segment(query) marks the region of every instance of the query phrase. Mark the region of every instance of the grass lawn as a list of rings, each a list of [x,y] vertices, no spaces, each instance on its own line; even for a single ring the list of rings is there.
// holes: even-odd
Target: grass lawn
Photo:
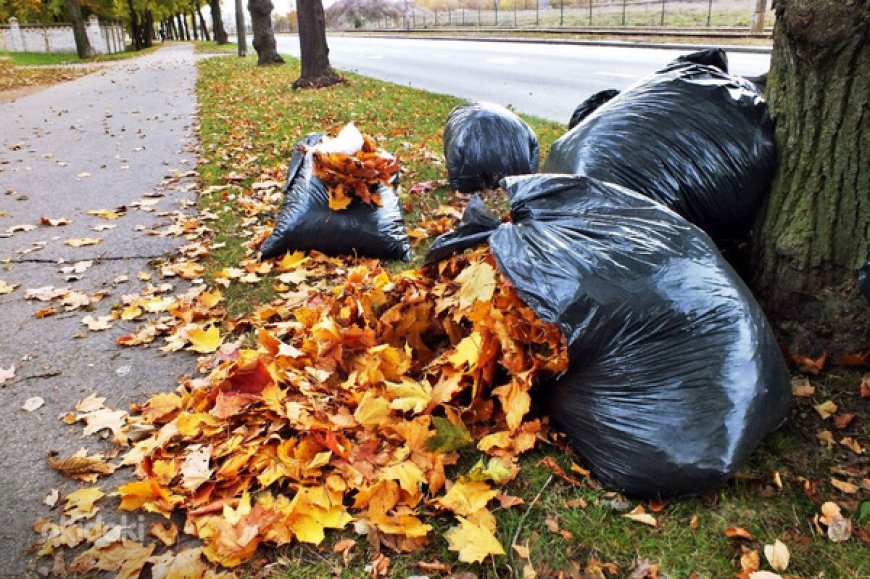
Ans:
[[[816,393],[799,399],[790,423],[766,439],[745,468],[720,491],[660,504],[642,503],[657,522],[653,528],[622,516],[638,504],[601,489],[594,481],[571,469],[583,460],[548,442],[523,457],[521,474],[501,492],[523,499],[520,507],[495,509],[498,537],[508,554],[481,565],[459,564],[442,536],[449,523],[434,516],[425,520],[436,528],[426,550],[402,554],[386,551],[392,576],[460,574],[500,577],[554,576],[560,572],[581,577],[651,576],[684,577],[729,577],[741,571],[741,562],[760,556],[760,569],[772,570],[763,555],[764,546],[778,539],[786,543],[792,558],[784,574],[802,577],[869,577],[870,569],[868,488],[840,489],[831,486],[832,477],[842,479],[850,473],[866,480],[867,461],[838,442],[843,438],[868,441],[867,401],[858,396],[859,370],[837,369],[811,379]],[[210,58],[199,63],[200,129],[203,159],[199,169],[206,193],[200,197],[200,208],[216,216],[216,248],[207,267],[212,271],[236,265],[244,256],[245,221],[252,217],[221,188],[232,182],[243,189],[264,178],[282,180],[294,144],[306,133],[336,128],[351,121],[400,158],[403,170],[401,194],[409,228],[431,215],[451,194],[444,188],[411,197],[405,193],[413,183],[446,178],[441,141],[443,121],[458,99],[347,74],[347,83],[326,89],[294,91],[289,87],[299,73],[298,62],[289,58],[284,66],[255,67],[255,58]],[[273,573],[286,578],[368,575],[377,553],[365,539],[350,532],[330,535],[319,549],[303,546],[266,551],[260,564],[274,563]],[[835,543],[815,529],[813,521],[823,501],[837,501],[854,525],[851,540]],[[268,278],[259,286],[232,285],[225,294],[229,309],[239,314],[275,296]],[[542,158],[564,128],[556,123],[525,117],[542,142]],[[838,404],[841,412],[858,415],[845,425],[824,421],[812,406],[830,400]],[[344,539],[355,539],[357,546],[336,554],[331,547]],[[819,431],[833,432],[834,444],[819,444]],[[476,458],[468,454],[453,472],[464,472]],[[745,528],[744,538],[727,536],[728,528]],[[415,264],[425,248],[419,247]]]

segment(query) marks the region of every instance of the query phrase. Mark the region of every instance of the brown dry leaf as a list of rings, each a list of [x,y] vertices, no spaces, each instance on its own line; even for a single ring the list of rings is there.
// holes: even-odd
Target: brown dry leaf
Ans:
[[[783,579],[781,575],[765,570],[755,571],[749,574],[749,579]]]
[[[39,309],[35,311],[33,315],[38,319],[42,319],[54,315],[58,313],[58,308],[54,306],[50,306],[48,307]]]
[[[151,578],[156,579],[197,579],[201,577],[208,577],[209,567],[202,559],[202,549],[198,547],[185,549],[176,553],[168,551],[158,556],[151,556],[147,561],[151,566]]]
[[[843,517],[839,504],[829,501],[821,505],[821,514],[818,518],[818,521],[827,527],[827,536],[833,542],[842,542],[847,540],[851,537],[852,529],[851,519]]]
[[[644,506],[638,505],[629,513],[622,515],[623,518],[627,518],[636,522],[649,526],[654,527],[658,526],[657,520],[651,515],[645,512]]]
[[[28,398],[22,406],[21,409],[29,412],[33,412],[41,407],[45,404],[45,400],[38,396]]]
[[[866,399],[870,398],[870,372],[863,374],[861,382],[859,386],[859,394],[862,399]]]
[[[15,366],[13,365],[8,368],[4,369],[5,368],[0,367],[0,384],[3,384],[15,377]]]
[[[776,571],[781,572],[785,571],[788,566],[790,558],[790,554],[786,545],[778,539],[776,539],[774,545],[764,545],[764,551],[765,557],[772,568]]]
[[[20,287],[20,284],[10,284],[3,280],[0,280],[0,295],[5,295],[13,292],[16,288]]]
[[[808,378],[804,376],[798,376],[793,378],[791,382],[793,395],[797,397],[808,397],[814,395],[815,389]]]
[[[90,314],[81,319],[81,323],[87,326],[90,331],[103,331],[112,328],[112,322],[113,318],[111,315],[94,317]]]
[[[727,538],[733,539],[735,538],[749,541],[753,541],[755,539],[750,532],[746,529],[742,527],[729,527],[724,531]]]
[[[798,365],[799,369],[801,372],[813,375],[818,375],[823,369],[828,357],[828,352],[824,352],[820,357],[814,359],[801,355],[792,355],[791,360]]]
[[[822,419],[822,420],[826,420],[837,412],[838,407],[833,401],[829,400],[825,402],[814,406],[813,407]]]
[[[67,225],[71,223],[70,219],[64,218],[53,218],[41,217],[40,222],[42,225],[55,227]]]
[[[73,238],[65,240],[65,244],[72,247],[78,247],[89,246],[98,244],[102,242],[102,238],[84,237],[86,238]]]
[[[338,542],[334,545],[332,549],[333,553],[338,553],[347,551],[351,549],[356,545],[356,541],[352,539],[345,539]]]
[[[742,573],[751,573],[758,570],[761,564],[760,556],[758,551],[747,547],[742,547],[742,552],[740,558],[740,565]]]
[[[49,455],[47,461],[50,467],[60,472],[66,476],[84,482],[95,482],[99,476],[108,475],[114,472],[117,467],[106,462],[102,456],[98,455],[87,456],[86,451],[83,449],[73,455],[64,459],[55,459]]]
[[[831,485],[842,492],[849,494],[856,494],[860,488],[858,486],[846,481],[844,481],[831,477]]]
[[[94,571],[104,571],[117,572],[117,579],[134,579],[138,576],[157,545],[151,544],[146,546],[134,541],[124,540],[102,548],[95,546],[80,554],[69,566],[69,571],[76,573],[86,573]]]
[[[857,415],[854,413],[842,413],[836,415],[834,422],[834,427],[840,430],[846,429],[852,422]]]
[[[64,513],[73,523],[79,520],[92,518],[97,513],[98,509],[94,504],[106,495],[99,487],[88,487],[73,492],[67,495],[64,499]]]
[[[512,544],[512,548],[520,557],[520,558],[528,560],[530,556],[530,551],[528,546],[519,545],[517,544]]]
[[[106,209],[90,210],[86,213],[89,215],[96,216],[100,218],[109,220],[113,220],[117,219],[126,214],[127,210],[126,206],[121,206],[113,210]]]
[[[149,530],[149,534],[157,538],[166,546],[170,546],[176,543],[178,532],[178,528],[174,523],[170,522],[165,527],[159,523],[154,523]]]
[[[104,408],[105,397],[100,397],[95,393],[93,393],[80,401],[75,406],[75,410],[82,413],[92,412]]]

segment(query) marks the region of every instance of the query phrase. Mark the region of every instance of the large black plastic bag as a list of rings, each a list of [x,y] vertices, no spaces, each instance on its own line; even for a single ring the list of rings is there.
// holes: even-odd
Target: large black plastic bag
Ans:
[[[675,61],[663,70],[639,82],[602,105],[554,143],[543,172],[583,174],[625,186],[663,203],[703,229],[716,240],[740,238],[752,223],[763,199],[768,192],[776,163],[771,119],[763,96],[752,83],[724,72],[719,67],[691,62],[691,54],[684,61]],[[715,58],[714,52],[701,54],[703,60],[727,67],[727,61]]]
[[[532,129],[519,117],[507,109],[497,104],[479,102],[455,107],[448,116],[443,135],[444,148],[450,185],[452,189],[468,193],[495,187],[501,178],[511,175],[531,174],[537,171],[539,156],[538,140]]]
[[[304,153],[300,146],[312,147],[322,139],[323,133],[309,135],[297,144],[289,164],[287,182],[284,189],[284,200],[272,233],[261,246],[262,259],[275,257],[292,250],[316,250],[329,255],[356,255],[383,259],[410,260],[411,251],[398,198],[394,189],[384,186],[377,188],[383,206],[370,206],[355,197],[347,209],[339,211],[329,209],[327,187],[312,172],[312,152]]]
[[[791,403],[790,377],[769,325],[754,298],[705,233],[660,204],[621,187],[582,176],[540,175],[506,179],[504,185],[511,200],[512,222],[500,224],[488,239],[499,268],[539,317],[560,327],[567,339],[571,364],[566,374],[537,388],[539,401],[603,484],[634,496],[661,496],[701,492],[721,484],[744,463],[761,439],[785,420]]]
[[[569,121],[568,128],[571,129],[581,122],[594,111],[607,102],[619,94],[619,91],[615,89],[608,89],[595,93],[579,104],[575,109]]]

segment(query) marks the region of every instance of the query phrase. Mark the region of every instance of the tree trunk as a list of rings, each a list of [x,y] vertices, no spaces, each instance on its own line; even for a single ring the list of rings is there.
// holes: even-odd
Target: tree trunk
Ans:
[[[242,0],[235,0],[235,12],[236,19],[238,55],[240,57],[246,57],[247,51],[246,29],[244,11],[242,3]]]
[[[197,22],[195,14],[191,11],[190,16],[191,27],[192,32],[193,40],[199,41],[199,35]],[[187,16],[184,17],[187,18]]]
[[[154,20],[152,10],[146,10],[144,15],[142,29],[142,42],[144,47],[148,48],[153,46],[154,32]]]
[[[273,8],[272,0],[248,0],[247,7],[250,13],[253,34],[254,38],[252,44],[258,55],[258,65],[283,64],[284,60],[277,52],[275,39],[271,21],[271,15]]]
[[[870,41],[870,0],[858,0],[848,3],[837,0],[777,0],[774,48],[768,86],[770,106],[775,120],[779,165],[755,247],[756,272],[754,283],[761,303],[791,349],[809,356],[824,350],[837,352],[862,350],[870,346],[870,304],[858,292],[855,272],[870,256]]]
[[[176,22],[176,26],[178,30],[178,39],[182,41],[187,39],[185,36],[185,29],[181,14],[176,14],[175,18]]]
[[[142,44],[141,40],[138,15],[137,14],[133,4],[133,0],[127,0],[128,9],[130,14],[130,27],[131,37],[133,44],[133,48],[138,51],[142,49]]]
[[[199,19],[199,22],[201,29],[203,41],[211,41],[207,25],[201,10],[201,8],[198,3],[196,6],[196,12]]]
[[[209,0],[209,5],[211,9],[214,40],[219,45],[223,45],[228,44],[228,37],[225,29],[223,25],[220,0]]]
[[[72,24],[77,53],[80,59],[86,59],[96,57],[96,52],[92,47],[88,39],[85,26],[84,19],[81,12],[81,7],[78,0],[65,0],[65,9],[66,15]]]
[[[326,39],[324,10],[321,0],[297,0],[297,10],[300,44],[301,68],[301,76],[292,84],[293,88],[316,87],[330,86],[344,80],[333,71],[330,65],[328,55],[329,51]]]

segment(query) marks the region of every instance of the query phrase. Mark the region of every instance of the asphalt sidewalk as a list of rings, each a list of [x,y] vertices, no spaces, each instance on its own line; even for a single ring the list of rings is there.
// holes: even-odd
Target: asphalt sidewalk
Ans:
[[[83,439],[81,425],[68,426],[58,419],[91,393],[106,397],[106,407],[126,410],[129,403],[143,401],[147,394],[174,389],[178,376],[194,369],[195,356],[161,353],[157,347],[124,349],[114,339],[135,330],[137,323],[115,320],[106,331],[90,331],[81,321],[86,316],[106,316],[124,294],[138,293],[147,282],[138,278],[151,261],[169,255],[185,239],[148,234],[171,223],[170,212],[182,211],[194,200],[192,177],[196,162],[195,54],[190,45],[169,45],[149,55],[116,63],[90,75],[37,92],[0,108],[0,361],[0,576],[21,576],[52,567],[50,558],[34,562],[24,551],[38,539],[32,528],[34,521],[51,513],[43,500],[53,488],[65,494],[88,485],[65,478],[48,467],[46,459],[51,451],[65,458],[82,447],[99,448],[98,438]],[[59,300],[50,303],[25,299],[28,290],[45,287],[74,289],[94,298],[104,291],[106,296],[86,307],[67,312]],[[124,521],[106,498],[95,521],[143,527],[142,521]],[[113,220],[87,212],[126,206],[126,213]],[[75,247],[66,241],[99,237],[100,243]],[[45,403],[30,413],[21,407],[38,396]],[[38,320],[35,311],[54,306],[59,313]],[[108,495],[119,477],[99,482]],[[41,224],[42,218],[71,221],[65,225]],[[183,289],[179,281],[157,279],[151,282],[172,281],[175,293]],[[17,289],[4,294],[2,282]],[[14,366],[14,376],[4,381],[3,376]]]

